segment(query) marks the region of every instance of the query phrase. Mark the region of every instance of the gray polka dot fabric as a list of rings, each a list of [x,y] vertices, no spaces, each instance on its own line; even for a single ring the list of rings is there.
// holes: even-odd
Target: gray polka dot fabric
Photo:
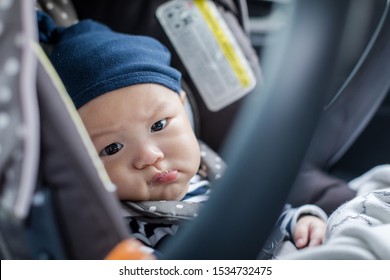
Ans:
[[[221,178],[222,175],[226,169],[227,166],[223,159],[213,150],[205,143],[204,142],[199,140],[200,147],[201,153],[201,169],[210,182],[213,182]]]
[[[38,7],[52,17],[58,26],[70,26],[78,21],[77,15],[75,9],[71,0],[38,0]]]
[[[35,78],[36,70],[36,58],[31,47],[31,42],[35,40],[36,31],[32,23],[35,19],[32,1],[2,0],[0,4],[0,169],[2,181],[2,195],[4,199],[0,201],[2,209],[6,209],[7,214],[22,219],[26,216],[35,182],[35,169],[38,164],[38,112],[36,106],[36,82]]]
[[[9,1],[0,1],[0,86],[0,170],[4,170],[5,165],[12,157],[12,153],[15,149],[20,149],[19,145],[20,141],[14,127],[20,127],[22,123],[21,114],[18,107],[20,101],[18,97],[20,94],[19,84],[22,53],[21,44],[21,34],[22,30],[21,21],[13,16],[20,9],[18,1],[7,0]]]
[[[139,219],[147,222],[176,224],[184,220],[190,220],[196,217],[202,205],[198,203],[187,202],[181,201],[154,201],[132,202],[127,201],[122,203],[124,205],[126,214]]]

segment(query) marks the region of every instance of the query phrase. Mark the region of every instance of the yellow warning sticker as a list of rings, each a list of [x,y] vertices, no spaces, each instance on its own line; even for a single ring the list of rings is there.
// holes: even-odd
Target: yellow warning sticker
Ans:
[[[237,77],[244,88],[248,87],[250,83],[250,79],[246,72],[231,43],[224,32],[215,16],[213,14],[209,6],[209,2],[204,0],[195,0],[194,2],[200,11],[209,27],[214,35],[223,52],[232,68]]]
[[[256,79],[252,69],[234,35],[225,21],[221,13],[213,1],[203,0],[173,0],[166,2],[157,8],[156,15],[160,23],[190,76],[204,102],[210,111],[216,111],[220,110],[240,99],[253,89],[256,83]]]

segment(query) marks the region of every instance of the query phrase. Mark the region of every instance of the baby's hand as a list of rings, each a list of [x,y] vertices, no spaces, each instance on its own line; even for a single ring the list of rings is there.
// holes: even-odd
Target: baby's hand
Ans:
[[[297,222],[294,234],[294,241],[297,248],[300,249],[307,247],[316,246],[322,244],[325,233],[326,227],[326,223],[321,219],[315,216],[310,215],[306,215],[301,217]]]

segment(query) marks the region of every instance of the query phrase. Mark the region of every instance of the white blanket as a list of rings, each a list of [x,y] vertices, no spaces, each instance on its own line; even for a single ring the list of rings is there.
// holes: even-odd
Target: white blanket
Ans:
[[[383,259],[390,260],[390,165],[382,165],[376,167],[359,177],[350,182],[350,186],[358,192],[358,196],[352,200],[339,207],[330,217],[328,223],[328,229],[325,242],[322,246],[304,249],[282,257],[284,259]]]

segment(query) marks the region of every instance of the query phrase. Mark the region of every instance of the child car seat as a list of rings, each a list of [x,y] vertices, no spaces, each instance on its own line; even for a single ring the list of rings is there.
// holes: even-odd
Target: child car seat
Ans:
[[[340,58],[346,66],[352,64],[346,59],[351,59],[346,53],[356,53],[357,59],[353,58],[352,70],[343,83],[336,83],[339,89],[335,88],[336,94],[328,101],[309,148],[307,157],[293,189],[289,201],[294,205],[309,203],[317,204],[329,214],[342,203],[352,198],[355,194],[347,185],[346,181],[337,178],[331,175],[332,169],[351,146],[366,127],[379,107],[389,91],[390,85],[389,75],[390,65],[386,60],[390,53],[388,46],[389,36],[388,31],[390,23],[389,16],[389,1],[382,0],[374,1],[356,1],[351,3],[351,9],[370,11],[358,21],[352,13],[350,17],[352,27],[349,31],[352,36],[346,36],[348,41],[343,54]],[[354,42],[354,48],[349,45],[353,39],[356,24],[362,24],[358,40]]]
[[[353,49],[346,41],[345,46],[349,48],[338,60],[344,59],[342,69],[337,73],[335,86],[332,90],[338,93],[333,95],[325,106],[324,113],[299,176],[290,196],[289,201],[292,205],[297,206],[308,203],[316,204],[329,213],[341,204],[354,196],[355,192],[349,189],[345,180],[331,174],[330,170],[361,133],[371,118],[386,94],[388,85],[386,81],[381,81],[373,88],[368,81],[363,87],[363,81],[368,80],[362,76],[373,75],[365,70],[365,66],[379,50],[375,50],[375,45],[380,45],[381,36],[379,31],[383,29],[383,21],[387,14],[387,1],[383,0],[373,1],[355,1],[355,9],[367,11],[367,16],[360,21],[362,28],[358,29],[360,33],[352,38],[348,36],[349,40],[355,40]],[[155,16],[155,10],[167,0],[130,1],[126,3],[119,1],[100,1],[92,7],[88,1],[81,0],[74,3],[77,13],[81,18],[90,17],[106,23],[118,31],[151,35],[157,38],[170,47],[174,54],[173,64],[184,73],[184,83],[183,87],[188,93],[194,114],[195,130],[198,136],[218,152],[223,152],[223,144],[242,105],[249,96],[246,96],[217,112],[210,111],[206,106],[174,48]],[[215,2],[233,27],[238,38],[253,69],[258,68],[258,59],[249,39],[250,29],[248,9],[254,7],[256,1],[240,1],[227,0]],[[256,69],[260,76],[259,81],[263,80],[261,71]],[[278,11],[278,5],[274,3],[273,10]],[[352,35],[356,32],[356,28],[350,31]],[[127,24],[122,24],[125,17]],[[279,5],[291,5],[284,3]],[[371,94],[365,94],[369,90]],[[112,14],[118,15],[113,18]],[[352,16],[350,22],[354,21]]]
[[[78,120],[78,115],[64,93],[60,94],[62,88],[51,67],[37,43],[36,16],[31,1],[10,1],[8,6],[0,10],[1,25],[7,32],[0,34],[0,61],[3,69],[0,89],[1,95],[1,160],[0,245],[1,259],[102,259],[108,256],[110,252],[125,241],[130,234],[118,218],[120,210],[108,178],[93,152],[89,138]],[[137,258],[143,257],[136,253]]]
[[[28,150],[19,152],[17,164],[30,163],[26,168],[28,175],[11,174],[16,172],[11,156],[3,153],[1,170],[4,178],[1,209],[4,220],[1,221],[1,249],[2,258],[87,259],[104,258],[114,246],[129,236],[129,232],[117,217],[121,216],[116,200],[113,195],[113,188],[100,164],[99,160],[94,159],[94,153],[89,150],[89,137],[83,137],[84,131],[72,106],[63,106],[63,102],[67,103],[67,97],[61,94],[61,85],[36,42],[35,18],[31,4],[25,1],[9,7],[8,15],[20,15],[15,20],[28,23],[21,28],[22,38],[26,42],[23,57],[29,54],[29,64],[20,66],[24,73],[19,76],[28,78],[26,83],[16,80],[14,88],[1,91],[5,94],[18,91],[19,83],[34,89],[36,82],[37,94],[28,94],[25,86],[18,96],[25,99],[28,95],[32,101],[26,100],[5,108],[20,113],[23,117],[19,122],[26,127],[33,120],[29,134],[36,138],[22,138],[30,146]],[[39,1],[40,7],[57,15],[63,26],[70,25],[77,19],[72,11],[71,2]],[[18,205],[21,198],[23,203],[23,213],[17,213],[13,204]],[[29,182],[29,189],[15,181],[16,177]],[[4,144],[18,143],[15,139],[4,137]],[[15,133],[14,125],[7,125],[12,137]],[[10,26],[18,26],[5,21],[4,27],[11,30]],[[4,146],[7,151],[17,150],[11,145]],[[10,43],[12,38],[2,38],[5,43]],[[3,123],[11,118],[4,114]],[[24,191],[19,194],[17,186],[21,186]],[[26,116],[24,110],[28,113],[36,113],[32,116]],[[28,33],[24,31],[29,25],[31,29]],[[29,104],[28,108],[23,108],[22,104]],[[96,235],[104,234],[102,238],[96,238]],[[12,118],[11,121],[17,122],[19,118]],[[91,246],[94,239],[97,246]],[[66,8],[67,13],[58,8]],[[33,157],[29,161],[29,152]],[[80,210],[83,206],[88,211]],[[9,67],[12,72],[12,61]],[[3,16],[4,20],[11,18]],[[138,252],[137,257],[143,257]],[[5,56],[8,52],[2,52]]]

